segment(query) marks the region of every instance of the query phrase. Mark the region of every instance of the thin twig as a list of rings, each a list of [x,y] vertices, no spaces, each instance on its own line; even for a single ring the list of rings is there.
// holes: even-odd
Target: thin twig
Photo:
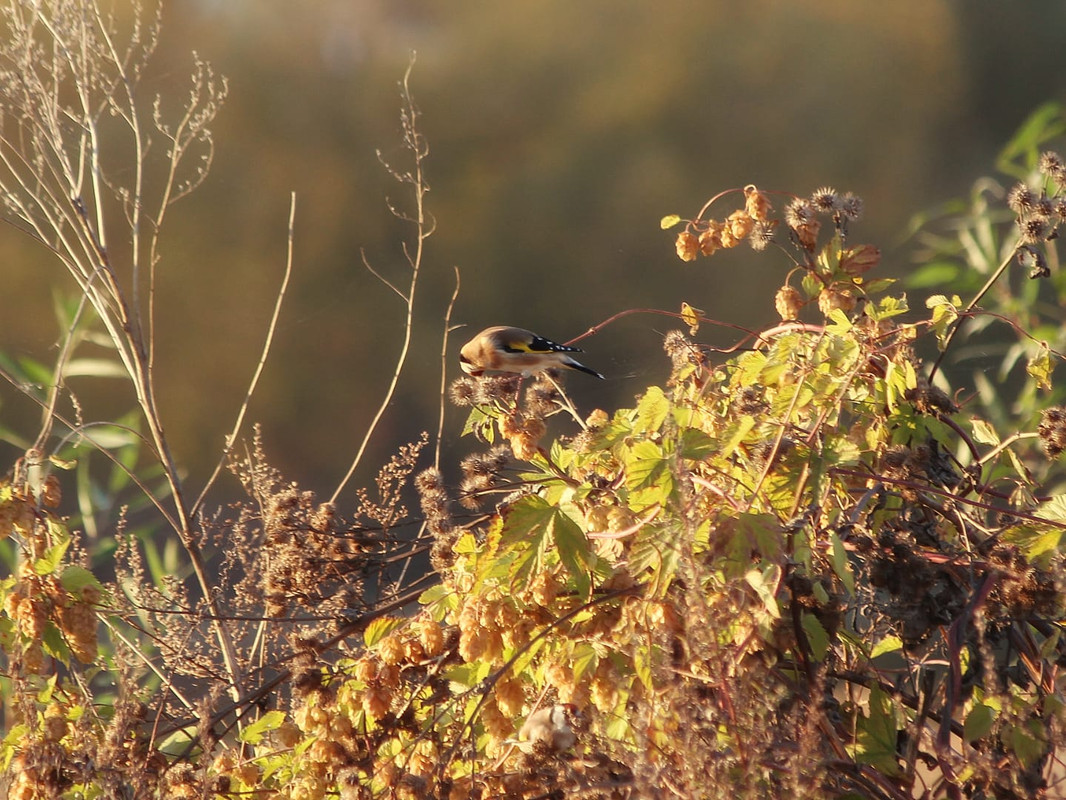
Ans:
[[[294,225],[296,205],[296,195],[294,191],[290,198],[287,241],[287,256],[282,282],[275,299],[275,304],[260,357],[231,431],[226,439],[223,451],[210,477],[190,510],[191,515],[195,516],[201,508],[207,494],[222,469],[236,442],[248,408],[266,363],[274,339],[281,310],[291,276],[293,265],[294,239]]]
[[[441,374],[438,425],[434,450],[434,467],[439,470],[440,466],[440,457],[444,423],[447,374],[447,360],[449,336],[451,330],[450,321],[454,306],[460,290],[460,272],[458,267],[454,267],[455,279],[455,286],[445,313],[442,338],[441,357]]]
[[[334,503],[357,469],[369,444],[393,398],[410,349],[413,326],[414,300],[422,262],[425,240],[433,231],[427,227],[424,200],[428,187],[424,179],[423,162],[429,152],[417,128],[417,113],[409,87],[409,81],[414,65],[414,57],[412,56],[402,82],[402,97],[404,102],[405,140],[414,160],[414,170],[410,181],[413,186],[416,211],[414,222],[416,228],[414,252],[406,255],[411,268],[411,276],[407,294],[400,293],[389,282],[385,283],[404,298],[406,309],[403,340],[393,373],[384,397],[368,427],[349,469],[336,488],[328,502]]]

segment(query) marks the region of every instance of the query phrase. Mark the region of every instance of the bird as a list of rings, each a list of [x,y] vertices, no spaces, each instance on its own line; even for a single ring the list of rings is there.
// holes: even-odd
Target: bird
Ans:
[[[570,750],[577,741],[577,735],[574,729],[582,727],[584,717],[574,704],[561,703],[539,709],[528,716],[519,732],[519,741],[514,742],[524,752],[531,752],[539,742],[550,751],[561,753]]]
[[[460,364],[464,372],[477,378],[487,371],[517,373],[527,377],[532,373],[551,368],[564,367],[585,373],[603,380],[603,375],[580,363],[568,354],[583,351],[577,347],[562,345],[521,328],[504,326],[495,326],[483,330],[462,347],[460,355]]]

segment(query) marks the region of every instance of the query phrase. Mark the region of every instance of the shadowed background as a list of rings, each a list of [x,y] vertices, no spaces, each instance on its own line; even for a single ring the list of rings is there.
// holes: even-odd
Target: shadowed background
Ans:
[[[396,446],[436,427],[441,319],[459,267],[462,280],[448,365],[455,377],[457,348],[482,326],[513,323],[563,341],[629,307],[676,309],[684,299],[713,318],[754,328],[775,321],[772,299],[789,266],[782,255],[738,249],[687,265],[675,259],[672,234],[659,231],[658,220],[669,212],[691,217],[713,193],[746,184],[806,194],[824,184],[861,195],[867,209],[852,238],[881,246],[889,272],[903,276],[910,265],[904,230],[911,215],[968,192],[973,179],[991,170],[996,151],[1030,111],[1046,100],[1066,100],[1066,72],[1060,44],[1066,5],[1040,0],[1018,4],[908,0],[880,5],[833,0],[678,3],[548,0],[488,4],[464,1],[326,0],[301,4],[253,0],[172,0],[164,11],[162,40],[143,90],[184,98],[194,49],[229,79],[229,98],[214,128],[217,150],[208,182],[169,216],[159,271],[158,377],[168,435],[195,488],[213,465],[253,371],[284,267],[290,191],[297,193],[294,274],[274,348],[249,418],[262,423],[268,457],[288,477],[327,496],[343,475],[389,380],[402,335],[403,305],[361,265],[361,250],[375,267],[400,283],[406,281],[400,241],[411,230],[388,213],[385,197],[403,206],[410,194],[387,175],[374,151],[401,168],[398,85],[413,50],[418,52],[411,83],[430,148],[428,205],[439,227],[428,243],[409,370],[355,484],[365,483]],[[68,282],[59,265],[11,228],[0,229],[2,351],[51,360],[59,335],[51,310],[52,287]],[[603,385],[575,374],[567,380],[583,410],[629,404],[637,391],[667,374],[660,334],[675,326],[665,317],[634,315],[583,341],[586,363],[610,377]],[[71,381],[90,418],[111,418],[133,406],[112,382],[87,379]],[[3,426],[32,432],[36,409],[9,387],[1,387]],[[444,452],[456,450],[464,411],[448,408]],[[734,335],[705,328],[700,340],[726,345]]]

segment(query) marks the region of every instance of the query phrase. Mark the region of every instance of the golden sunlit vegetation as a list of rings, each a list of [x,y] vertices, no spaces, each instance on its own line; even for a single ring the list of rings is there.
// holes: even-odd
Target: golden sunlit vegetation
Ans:
[[[728,270],[729,250],[749,246],[781,274],[764,299],[781,319],[759,330],[707,317],[694,293],[669,309],[628,308],[588,330],[589,335],[637,313],[670,321],[660,354],[667,380],[646,385],[625,407],[579,409],[555,371],[446,379],[454,370],[450,313],[429,322],[441,335],[440,412],[378,468],[373,486],[342,495],[401,389],[433,221],[424,170],[430,152],[406,74],[400,85],[401,151],[381,160],[403,194],[388,203],[405,233],[401,278],[363,259],[367,270],[402,301],[403,349],[350,469],[326,502],[270,466],[269,435],[247,431],[245,401],[210,476],[185,475],[165,428],[155,360],[156,269],[172,203],[193,194],[213,163],[212,125],[228,87],[198,58],[186,95],[153,99],[137,89],[160,32],[153,9],[118,19],[90,0],[6,1],[0,56],[0,182],[11,235],[27,235],[53,255],[78,294],[55,305],[63,338],[52,364],[2,357],[0,377],[40,407],[40,428],[8,434],[23,450],[0,486],[0,647],[3,694],[2,787],[13,800],[48,798],[795,798],[1062,797],[1066,710],[1063,693],[1066,520],[1066,395],[1051,379],[1066,347],[1066,283],[1055,245],[1066,216],[1066,166],[1058,152],[1066,116],[1056,105],[1039,109],[1004,150],[997,168],[1013,185],[982,178],[970,198],[920,221],[921,262],[907,290],[935,289],[916,309],[899,282],[880,276],[882,250],[863,237],[863,200],[827,186],[795,194],[752,184],[719,192],[694,214],[663,215],[663,248],[693,270]],[[134,410],[118,417],[93,416],[65,381],[76,375],[126,385]],[[463,410],[471,452],[454,465],[441,457],[446,402]],[[944,372],[991,353],[997,365],[952,384]],[[216,500],[218,474],[227,469],[245,491],[241,500]],[[277,333],[272,321],[247,391],[250,398]],[[705,343],[708,328],[735,334],[728,348]],[[288,265],[273,316],[284,301],[295,235],[290,217]]]

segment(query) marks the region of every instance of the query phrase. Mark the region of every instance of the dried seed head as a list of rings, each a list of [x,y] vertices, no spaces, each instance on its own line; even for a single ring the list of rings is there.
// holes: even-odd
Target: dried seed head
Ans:
[[[1054,406],[1043,411],[1037,431],[1041,445],[1048,458],[1054,459],[1060,456],[1066,449],[1066,408],[1059,406]]]
[[[813,192],[810,198],[811,203],[820,213],[831,214],[837,212],[843,207],[843,202],[841,197],[834,188],[826,186],[820,188]]]
[[[454,405],[461,407],[466,407],[474,405],[478,394],[477,380],[471,377],[464,376],[456,379],[449,385],[449,398]]]
[[[1031,212],[1036,199],[1036,195],[1033,189],[1023,182],[1019,182],[1012,187],[1007,196],[1007,206],[1017,214],[1023,214]]]
[[[864,206],[863,200],[859,197],[849,192],[845,194],[842,200],[842,212],[845,218],[851,221],[856,221],[861,218]]]
[[[1017,222],[1023,243],[1033,244],[1047,240],[1054,229],[1046,217],[1038,216],[1026,216],[1018,218]]]
[[[1038,167],[1040,172],[1045,176],[1052,179],[1060,187],[1066,184],[1066,163],[1059,154],[1053,151],[1046,151],[1039,157]]]
[[[796,198],[790,202],[786,208],[785,222],[792,228],[795,229],[814,221],[816,216],[815,208],[808,200],[801,198]]]
[[[776,219],[768,221],[757,221],[753,227],[748,240],[752,249],[758,252],[765,250],[768,245],[772,242],[777,223]]]

